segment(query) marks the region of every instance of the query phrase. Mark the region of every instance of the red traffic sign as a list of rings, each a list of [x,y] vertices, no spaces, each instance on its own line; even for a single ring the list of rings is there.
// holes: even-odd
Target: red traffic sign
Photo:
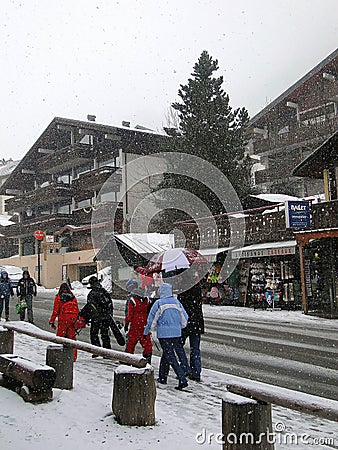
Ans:
[[[34,233],[34,237],[38,240],[43,240],[44,238],[44,232],[41,230],[36,230]]]

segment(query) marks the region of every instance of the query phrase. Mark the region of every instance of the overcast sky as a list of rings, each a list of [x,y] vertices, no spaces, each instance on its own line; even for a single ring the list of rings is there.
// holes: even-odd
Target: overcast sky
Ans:
[[[224,88],[229,95],[232,107],[245,106],[253,116],[338,47],[338,0],[332,0],[134,0],[43,0],[0,0],[1,79],[0,132],[1,142],[0,157],[18,159],[24,155],[55,116],[85,120],[88,114],[95,114],[97,122],[120,126],[122,120],[159,130],[166,125],[166,117],[171,103],[178,99],[177,94],[180,84],[186,84],[194,65],[203,50],[207,50],[213,58],[218,59],[220,68],[218,75],[224,75]]]

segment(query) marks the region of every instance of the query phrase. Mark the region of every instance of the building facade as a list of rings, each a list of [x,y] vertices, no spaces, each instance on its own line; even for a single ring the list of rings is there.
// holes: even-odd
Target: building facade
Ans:
[[[259,156],[260,160],[254,173],[254,183],[261,192],[281,193],[303,197],[323,193],[323,180],[305,178],[292,175],[293,169],[321,144],[337,129],[338,121],[338,48],[319,64],[251,119],[249,125],[249,133],[252,138],[249,146],[251,154]]]
[[[96,250],[92,237],[93,229],[99,246],[113,233],[120,233],[126,229],[126,215],[133,212],[132,191],[125,195],[128,190],[128,176],[125,167],[133,158],[158,152],[160,145],[169,137],[141,129],[133,129],[128,126],[118,127],[104,125],[91,121],[80,121],[62,118],[54,118],[3,184],[0,191],[1,195],[12,196],[5,201],[5,210],[9,213],[18,213],[18,223],[9,227],[5,236],[9,239],[18,238],[18,256],[11,262],[23,268],[29,268],[32,275],[37,279],[41,277],[41,283],[47,287],[57,286],[65,277],[78,280],[97,269],[93,260]],[[42,230],[44,238],[40,243],[33,234],[38,230]],[[146,195],[146,182],[142,186],[142,196]]]

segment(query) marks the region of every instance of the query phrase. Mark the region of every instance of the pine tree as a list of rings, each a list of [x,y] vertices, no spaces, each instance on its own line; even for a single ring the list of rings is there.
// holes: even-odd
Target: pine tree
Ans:
[[[176,102],[172,106],[178,113],[182,138],[180,146],[184,152],[193,154],[205,159],[217,167],[226,175],[241,198],[245,197],[250,189],[250,172],[244,157],[246,143],[244,134],[249,118],[247,110],[244,108],[233,110],[229,103],[229,97],[222,88],[223,82],[223,77],[214,77],[214,73],[219,69],[218,61],[209,56],[208,51],[203,51],[193,70],[192,76],[186,85],[181,85],[178,94],[183,102]]]
[[[176,131],[171,128],[165,130],[172,136],[171,149],[203,158],[223,172],[231,183],[241,201],[251,192],[250,179],[250,171],[251,163],[245,156],[245,131],[249,118],[246,108],[232,109],[229,102],[229,95],[222,89],[223,77],[214,75],[219,68],[218,61],[209,56],[208,51],[203,51],[198,61],[194,66],[192,76],[186,85],[181,85],[178,94],[181,100],[172,104],[172,108],[177,112],[179,127]],[[215,195],[196,181],[190,179],[188,183],[182,177],[168,174],[164,178],[161,187],[179,187],[188,189],[203,200],[214,214],[225,212]]]

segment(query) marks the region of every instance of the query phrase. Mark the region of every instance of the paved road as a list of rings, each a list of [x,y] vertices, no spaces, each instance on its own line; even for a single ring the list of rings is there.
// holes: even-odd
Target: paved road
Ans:
[[[206,331],[202,341],[202,351],[203,367],[255,380],[338,400],[338,349],[337,330],[330,326],[330,319],[323,329],[315,328],[311,325],[298,323],[277,323],[237,318],[217,318],[205,317]],[[53,299],[50,294],[45,294],[45,299],[40,295],[34,302],[34,315],[35,324],[43,329],[49,330],[48,321],[52,309]],[[115,319],[122,319],[124,310],[124,301],[114,301]],[[89,342],[89,327],[80,332],[80,339]],[[11,301],[11,317],[14,321],[17,316],[14,309],[15,301]],[[121,349],[112,338],[113,349]],[[154,347],[154,355],[160,355],[159,351]]]

